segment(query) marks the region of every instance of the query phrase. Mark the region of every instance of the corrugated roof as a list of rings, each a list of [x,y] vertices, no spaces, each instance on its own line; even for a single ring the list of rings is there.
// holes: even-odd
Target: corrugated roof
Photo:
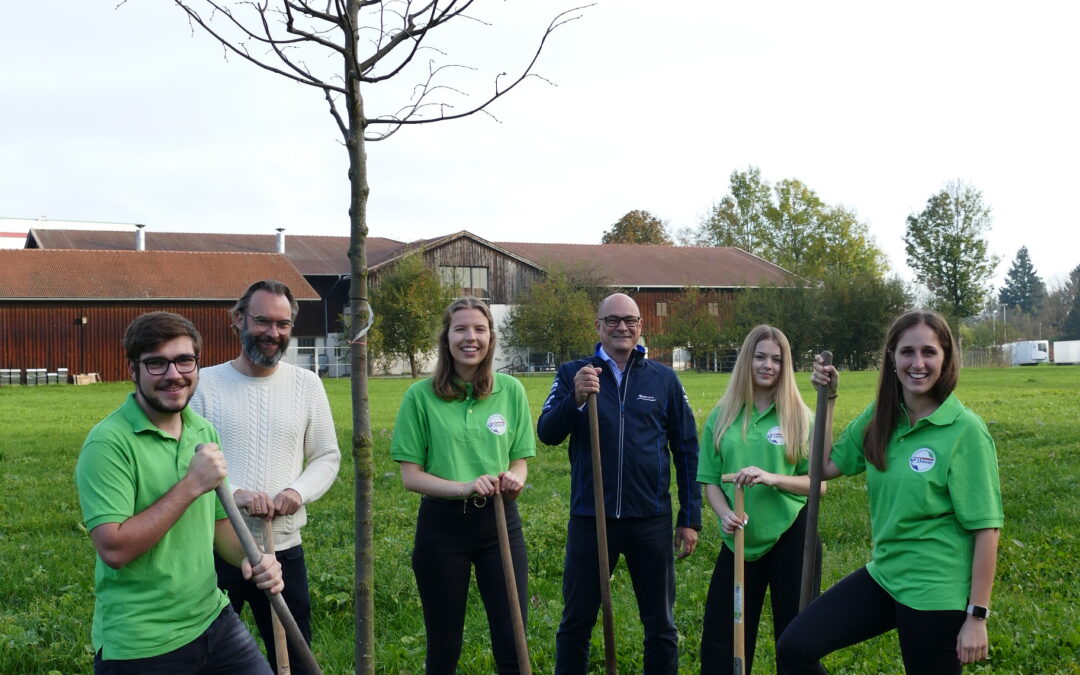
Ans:
[[[625,287],[681,287],[689,285],[718,288],[737,288],[764,285],[789,285],[797,279],[781,267],[734,247],[687,247],[621,244],[590,245],[510,242],[496,242],[498,246],[546,267],[557,262],[568,266],[589,265],[610,278],[614,285]]]
[[[289,286],[297,300],[319,300],[320,297],[286,256],[270,253],[252,253],[165,251],[64,250],[21,249],[17,250],[0,250],[0,299],[47,299],[144,300],[159,299],[182,300],[236,300],[254,280],[276,278]]]
[[[145,231],[146,251],[199,251],[269,253],[276,253],[276,235],[159,232]],[[303,275],[346,275],[350,273],[350,262],[348,258],[349,237],[301,235],[285,235],[285,253]],[[102,231],[32,228],[29,237],[41,249],[121,250],[135,250],[135,235],[129,231]],[[405,244],[399,241],[377,237],[367,237],[366,250],[369,266],[373,266],[390,257]]]

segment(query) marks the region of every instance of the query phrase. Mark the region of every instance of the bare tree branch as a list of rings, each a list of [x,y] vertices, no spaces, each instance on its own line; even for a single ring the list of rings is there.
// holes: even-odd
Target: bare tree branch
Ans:
[[[536,77],[548,83],[553,84],[548,80],[531,72],[537,61],[549,36],[558,28],[566,24],[581,18],[581,14],[571,15],[592,6],[591,4],[573,8],[562,12],[553,19],[543,34],[537,49],[528,65],[517,78],[507,86],[502,89],[499,85],[499,81],[506,73],[501,73],[495,77],[495,92],[480,104],[466,111],[456,114],[425,118],[387,116],[368,119],[366,125],[383,124],[396,126],[424,124],[455,119],[459,119],[473,115],[479,112],[485,112],[486,107],[509,92],[527,78]],[[380,140],[389,136],[389,133],[369,140]],[[413,115],[420,106],[412,106]]]
[[[292,64],[288,59],[283,57],[274,40],[268,41],[274,48],[275,54],[301,75],[294,74],[265,62],[250,54],[243,42],[235,44],[211,26],[211,20],[205,20],[183,0],[174,0],[175,4],[183,10],[193,22],[221,44],[223,48],[263,69],[304,85],[320,88],[331,88],[340,93],[345,93],[343,89],[324,82]],[[219,6],[210,0],[206,3],[211,6],[215,13],[224,14],[234,26],[238,27],[244,35],[261,42],[268,42],[260,36],[252,33],[233,16],[230,10]],[[265,25],[265,17],[260,16],[260,21]],[[297,38],[295,42],[301,42],[304,38]]]

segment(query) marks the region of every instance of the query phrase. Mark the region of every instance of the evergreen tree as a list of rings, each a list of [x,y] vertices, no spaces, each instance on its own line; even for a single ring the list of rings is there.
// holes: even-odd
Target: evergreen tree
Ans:
[[[1074,283],[1072,302],[1063,327],[1064,339],[1069,340],[1080,339],[1080,292],[1076,289]]]
[[[1044,282],[1038,275],[1031,261],[1027,247],[1023,246],[1019,250],[1007,274],[1005,284],[999,294],[999,303],[1007,307],[1018,307],[1028,314],[1032,313],[1038,309],[1046,299],[1046,288]]]

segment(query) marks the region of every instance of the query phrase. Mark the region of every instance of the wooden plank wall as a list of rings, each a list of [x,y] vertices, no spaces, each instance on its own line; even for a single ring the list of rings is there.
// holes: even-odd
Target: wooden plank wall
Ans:
[[[176,312],[193,321],[203,338],[201,361],[204,365],[213,365],[233,358],[238,351],[238,340],[229,328],[228,311],[233,302],[202,303],[70,302],[1,302],[0,307],[0,368],[43,368],[53,373],[59,368],[68,368],[71,374],[96,372],[104,381],[120,381],[128,378],[121,342],[126,327],[135,317],[145,312],[159,310]]]
[[[503,254],[468,237],[461,237],[443,246],[424,252],[429,265],[436,269],[442,265],[487,267],[489,271],[490,304],[511,304],[516,301],[517,296],[533,282],[542,278],[543,273],[509,256]]]

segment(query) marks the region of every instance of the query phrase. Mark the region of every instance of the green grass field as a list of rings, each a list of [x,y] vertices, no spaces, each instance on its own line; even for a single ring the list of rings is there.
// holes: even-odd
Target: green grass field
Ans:
[[[1076,572],[1080,559],[1080,432],[1080,367],[964,370],[957,395],[987,421],[998,447],[1006,521],[1001,543],[990,630],[991,661],[972,670],[992,670],[1005,673],[1080,673],[1080,583]],[[0,388],[0,467],[5,485],[0,498],[0,673],[83,673],[91,671],[90,625],[93,605],[93,548],[83,525],[73,482],[74,464],[85,433],[132,389],[128,384]],[[425,629],[409,561],[418,496],[403,490],[396,466],[389,458],[389,440],[398,403],[410,381],[387,379],[370,383],[376,463],[376,628],[378,672],[422,673]],[[344,456],[339,481],[323,499],[309,507],[310,522],[304,533],[315,613],[315,653],[326,673],[352,673],[353,494],[348,381],[327,381]],[[528,487],[520,502],[530,557],[528,634],[535,672],[553,671],[554,637],[562,608],[560,587],[568,503],[568,465],[564,448],[542,447],[530,466]],[[867,561],[870,547],[865,482],[859,477],[834,480],[822,504],[821,531],[825,543],[824,588]],[[703,605],[720,538],[715,519],[709,511],[697,553],[678,563],[676,616],[681,636],[681,672],[695,674]],[[616,570],[613,589],[620,672],[641,672],[641,632],[625,568]],[[836,673],[902,673],[894,633],[830,656],[825,665]],[[493,673],[483,609],[475,590],[471,596],[460,673]],[[837,431],[870,401],[877,373],[843,373],[837,411]],[[682,377],[700,424],[728,381],[725,375],[689,373]],[[761,674],[775,670],[770,626],[762,626],[756,659]],[[524,379],[535,416],[551,383],[548,377]],[[593,643],[593,672],[602,672],[602,639],[598,624]],[[799,376],[805,398],[813,402],[806,375]]]

